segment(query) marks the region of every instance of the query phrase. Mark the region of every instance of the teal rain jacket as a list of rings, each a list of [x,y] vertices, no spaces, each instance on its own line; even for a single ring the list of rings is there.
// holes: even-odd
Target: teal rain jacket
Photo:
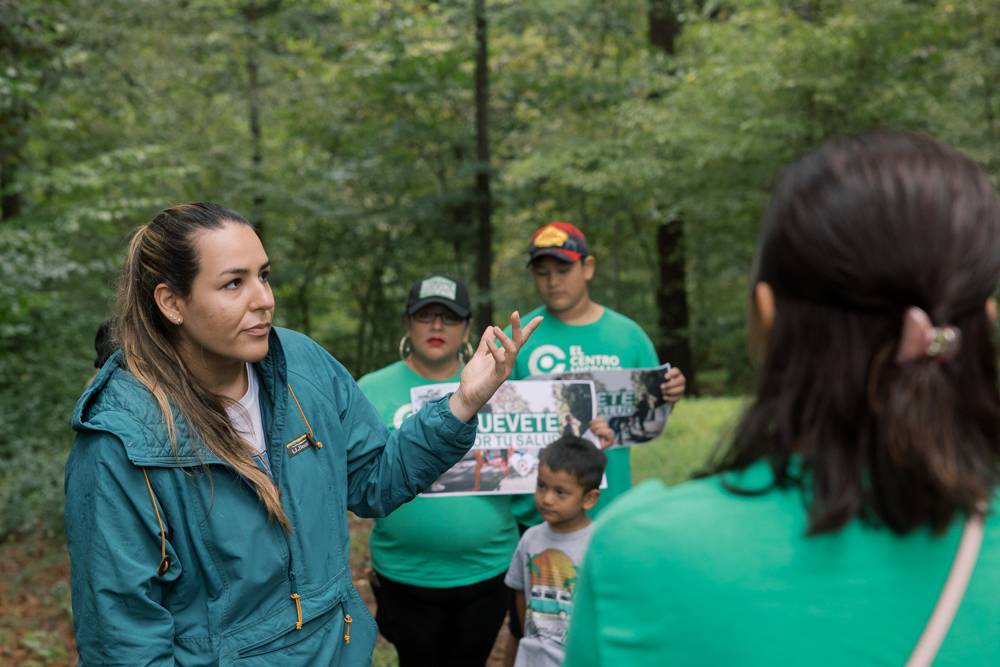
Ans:
[[[287,533],[269,517],[251,487],[193,437],[177,414],[177,449],[172,449],[159,408],[150,393],[120,365],[120,352],[112,356],[79,400],[73,418],[76,440],[66,467],[65,523],[71,560],[72,603],[80,665],[241,665],[364,665],[370,662],[377,627],[352,584],[346,510],[364,517],[384,516],[428,486],[468,450],[475,437],[475,426],[455,419],[445,398],[430,404],[390,435],[345,368],[308,337],[280,328],[272,332],[268,356],[254,366],[261,385],[260,402],[273,476],[294,531]]]

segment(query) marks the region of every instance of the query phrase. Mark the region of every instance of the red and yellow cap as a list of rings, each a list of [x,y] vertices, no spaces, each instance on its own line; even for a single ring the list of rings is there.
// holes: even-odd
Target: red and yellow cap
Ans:
[[[537,258],[544,256],[551,256],[566,262],[576,262],[589,254],[589,249],[585,235],[576,227],[568,222],[556,221],[545,225],[538,229],[532,236],[529,251],[529,264]]]

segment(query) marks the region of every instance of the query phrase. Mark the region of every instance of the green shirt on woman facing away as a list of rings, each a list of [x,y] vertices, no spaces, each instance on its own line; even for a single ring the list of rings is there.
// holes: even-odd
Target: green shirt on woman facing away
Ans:
[[[574,600],[566,667],[692,665],[903,665],[915,646],[933,610],[950,569],[964,524],[959,519],[940,537],[923,528],[904,536],[854,520],[838,533],[806,537],[807,516],[798,490],[772,490],[759,496],[740,496],[725,490],[718,475],[667,489],[659,480],[642,483],[601,516],[583,566]],[[1000,615],[997,610],[1000,587],[1000,523],[995,504],[987,520],[984,540],[968,589],[934,665],[1000,665]],[[747,489],[766,489],[773,478],[769,465],[763,461],[725,479]]]

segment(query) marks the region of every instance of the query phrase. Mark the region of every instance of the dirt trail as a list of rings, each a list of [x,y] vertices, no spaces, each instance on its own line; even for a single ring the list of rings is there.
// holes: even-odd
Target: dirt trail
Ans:
[[[67,666],[76,664],[70,607],[69,565],[65,547],[61,538],[33,534],[0,543],[0,665],[37,666]]]

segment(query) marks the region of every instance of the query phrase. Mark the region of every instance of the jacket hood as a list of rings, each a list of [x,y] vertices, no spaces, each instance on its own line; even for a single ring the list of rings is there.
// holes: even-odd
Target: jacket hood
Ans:
[[[104,431],[113,433],[121,439],[131,462],[139,466],[168,467],[183,467],[207,464],[225,464],[206,447],[200,437],[193,436],[186,420],[176,406],[171,405],[175,425],[176,443],[171,442],[159,406],[151,392],[125,367],[121,350],[116,350],[108,359],[77,401],[72,418],[72,427],[76,432]],[[286,366],[278,329],[273,329],[269,337],[269,350],[267,356],[253,366],[261,385],[261,391],[271,395],[285,384]]]

